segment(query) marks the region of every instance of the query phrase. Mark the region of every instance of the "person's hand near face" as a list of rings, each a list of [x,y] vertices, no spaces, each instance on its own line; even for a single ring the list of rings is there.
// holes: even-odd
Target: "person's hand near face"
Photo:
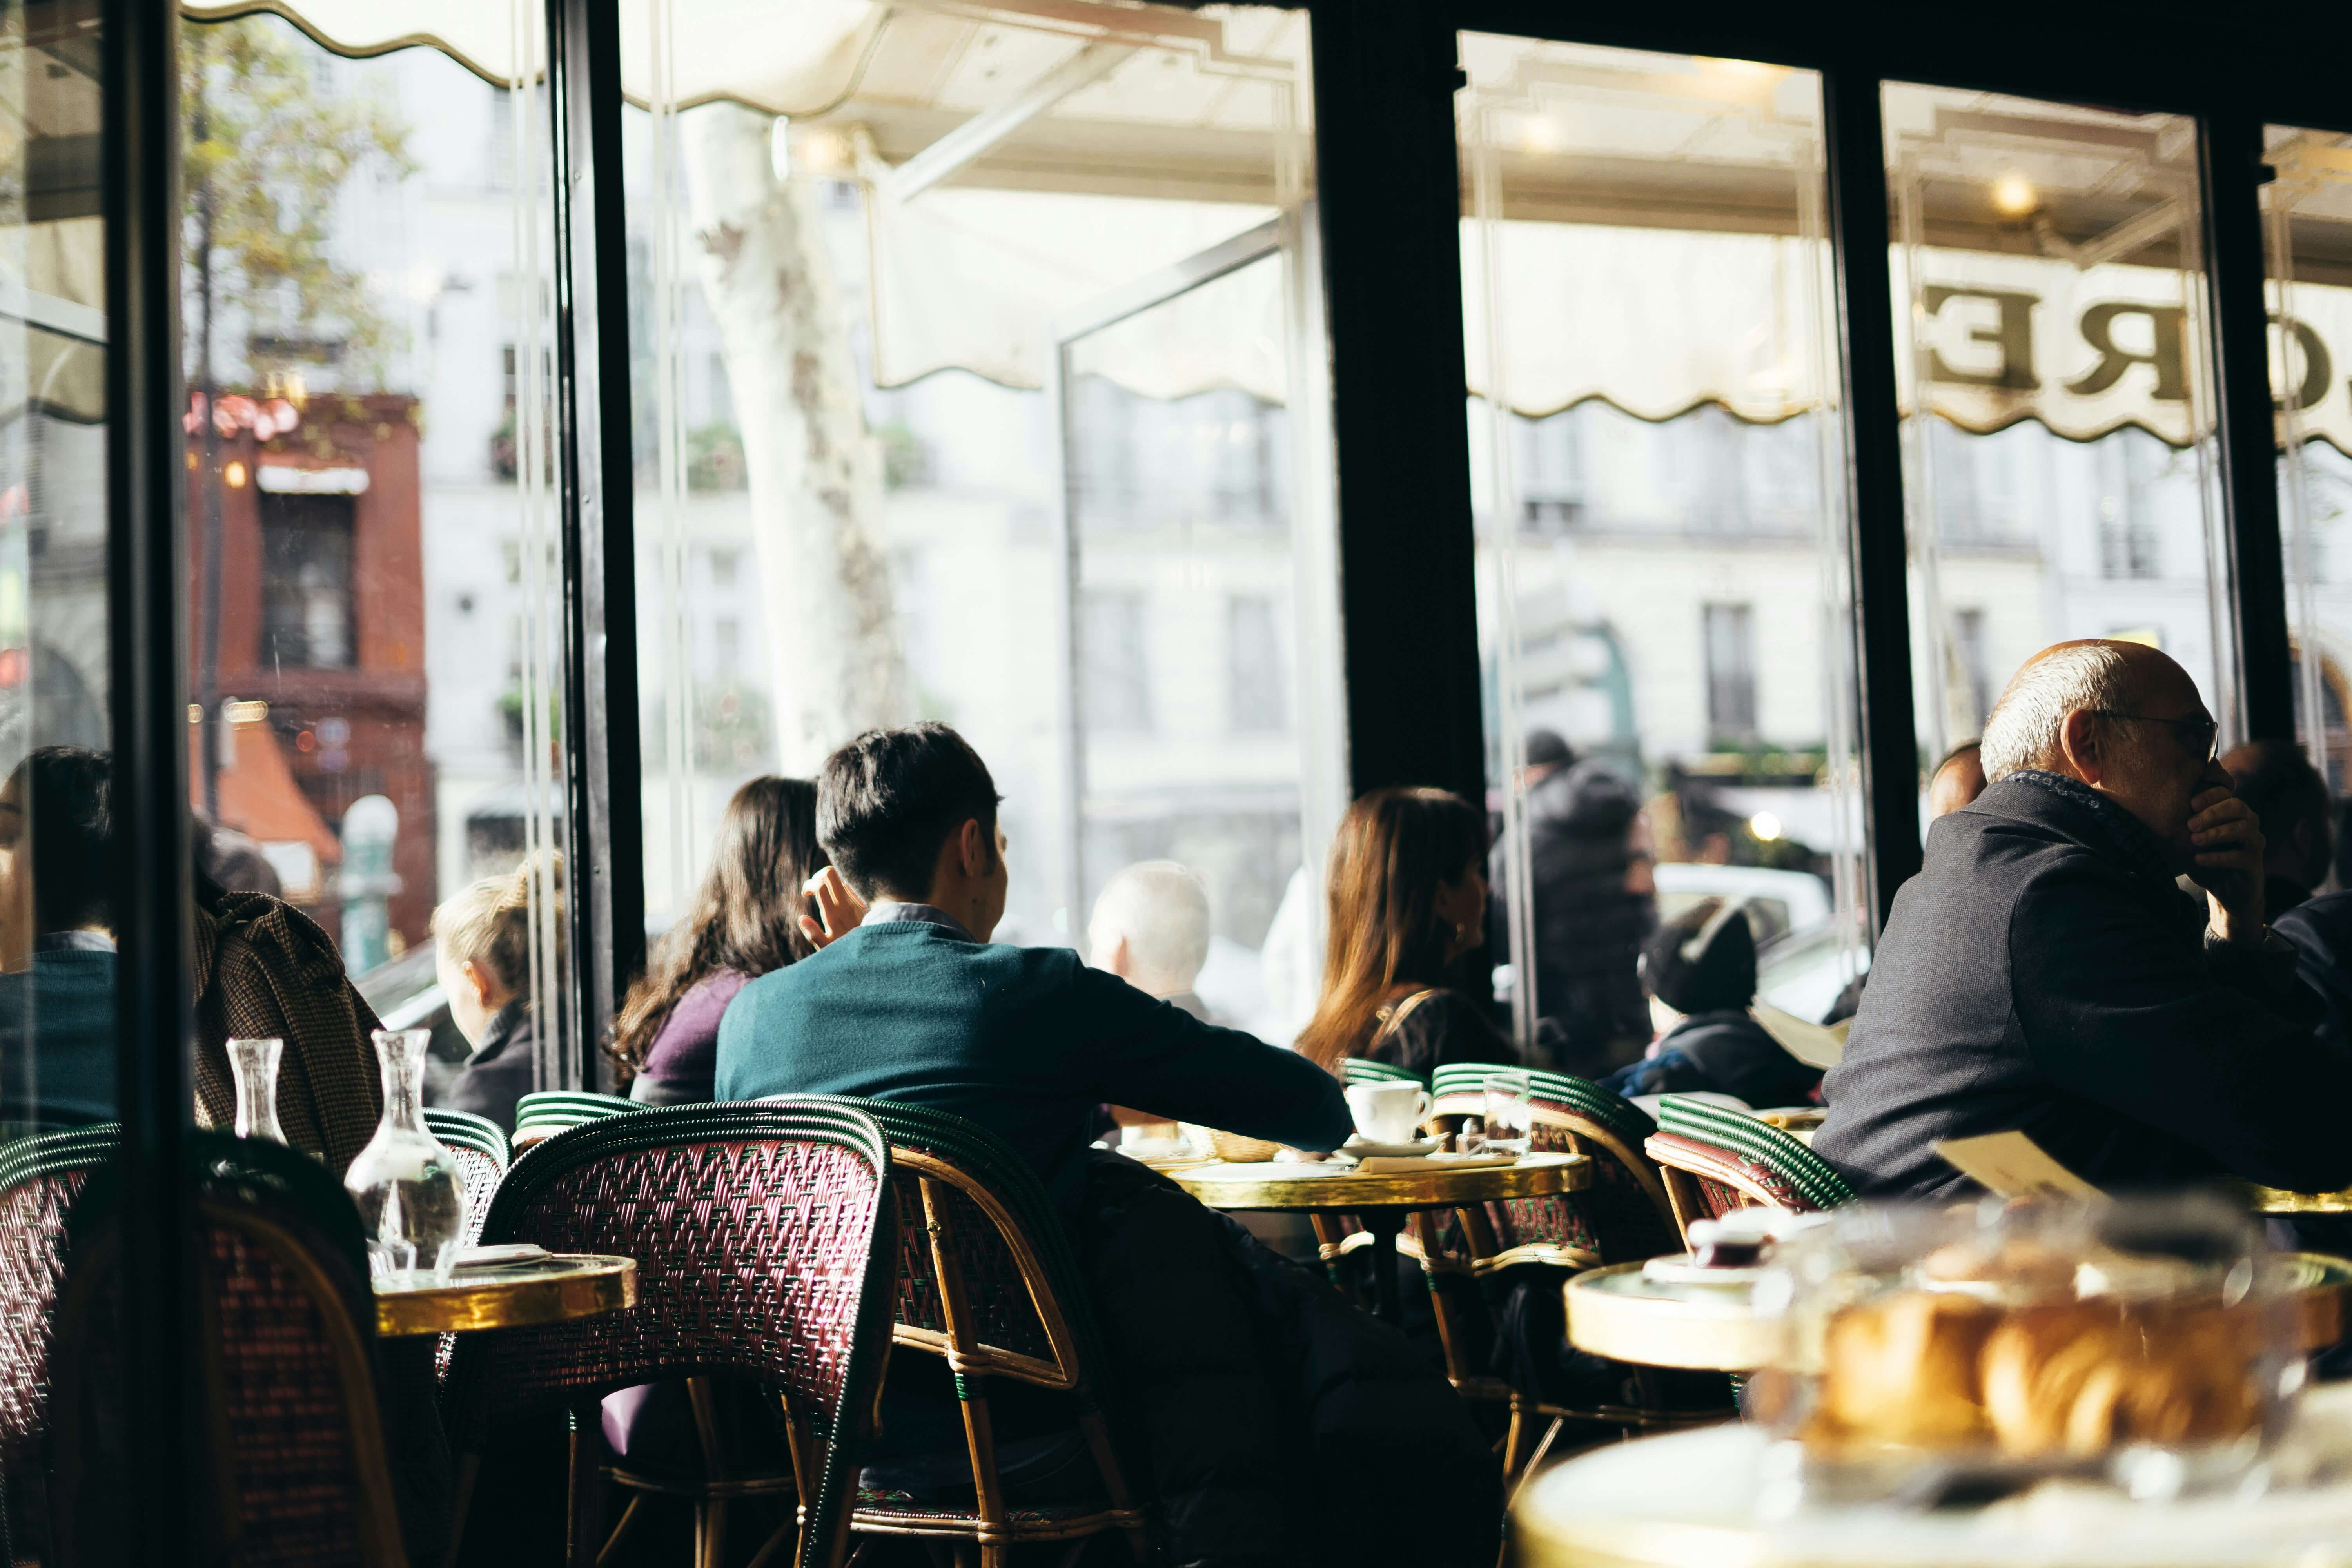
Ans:
[[[2261,942],[2265,928],[2264,890],[2265,847],[2256,815],[2224,784],[2206,788],[2192,797],[2187,830],[2195,853],[2189,878],[2208,892],[2211,931],[2231,942]]]

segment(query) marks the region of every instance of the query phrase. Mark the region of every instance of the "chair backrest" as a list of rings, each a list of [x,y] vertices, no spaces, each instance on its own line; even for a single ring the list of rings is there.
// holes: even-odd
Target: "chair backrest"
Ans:
[[[1404,1081],[1427,1087],[1425,1080],[1419,1075],[1399,1067],[1362,1058],[1349,1058],[1342,1063],[1343,1079],[1347,1083]]]
[[[1675,1250],[1679,1227],[1664,1179],[1643,1146],[1656,1126],[1642,1110],[1595,1082],[1569,1075],[1542,1071],[1530,1073],[1533,1116],[1530,1142],[1538,1151],[1583,1153],[1593,1160],[1596,1180],[1590,1188],[1559,1199],[1516,1200],[1487,1205],[1499,1249],[1572,1268],[1643,1259]],[[1484,1079],[1495,1068],[1440,1068],[1437,1079],[1449,1088],[1434,1103],[1433,1117],[1481,1115]]]
[[[356,1211],[336,1178],[317,1162],[277,1144],[198,1132],[189,1144],[198,1241],[199,1377],[211,1481],[202,1531],[219,1539],[191,1544],[190,1561],[404,1568],[405,1560],[376,1390],[375,1312]],[[66,1561],[104,1559],[110,1523],[135,1484],[109,1464],[114,1423],[107,1407],[128,1398],[114,1321],[120,1300],[119,1232],[104,1212],[78,1219],[72,1265],[60,1308],[57,1358],[59,1557]],[[89,1209],[111,1209],[101,1196]]]
[[[1746,1113],[1703,1100],[1670,1094],[1660,1102],[1659,1130],[1691,1142],[1711,1144],[1734,1152],[1773,1173],[1800,1194],[1813,1210],[1833,1208],[1853,1201],[1854,1194],[1841,1174],[1800,1140]]]
[[[67,1240],[74,1206],[95,1171],[110,1163],[120,1144],[119,1124],[108,1124],[24,1136],[0,1145],[0,1521],[8,1527],[7,1547],[21,1560],[47,1561],[51,1369],[58,1299],[65,1279]]]
[[[425,1125],[438,1140],[453,1148],[470,1147],[493,1159],[501,1173],[512,1163],[512,1151],[508,1133],[490,1119],[465,1110],[435,1107],[424,1110]]]
[[[517,1102],[515,1131],[519,1135],[527,1129],[565,1129],[606,1117],[644,1111],[648,1107],[626,1098],[587,1091],[549,1090],[524,1094]]]
[[[809,1509],[801,1561],[838,1561],[845,1544],[849,1495],[889,1332],[896,1245],[887,1142],[871,1117],[843,1106],[688,1105],[596,1120],[558,1134],[517,1161],[490,1208],[485,1243],[532,1242],[557,1252],[623,1255],[636,1261],[637,1307],[604,1316],[462,1338],[451,1364],[448,1400],[453,1435],[478,1450],[488,1421],[581,1405],[618,1387],[711,1373],[752,1380],[780,1394],[825,1444],[821,1481],[803,1493]]]
[[[1073,1246],[1048,1194],[1026,1160],[992,1131],[951,1113],[927,1107],[843,1097],[781,1097],[771,1103],[848,1107],[874,1117],[893,1147],[901,1249],[894,1342],[949,1357],[955,1371],[1006,1376],[1048,1387],[1077,1389],[1100,1374],[1099,1342]],[[968,1366],[950,1352],[946,1294],[932,1246],[929,1210],[938,1210],[954,1241],[953,1262],[979,1349]]]
[[[1661,1102],[1662,1130],[1643,1145],[1664,1173],[1677,1221],[1686,1238],[1691,1222],[1749,1206],[1777,1206],[1801,1213],[1834,1207],[1853,1200],[1851,1191],[1841,1176],[1798,1140],[1741,1113],[1704,1102],[1668,1097]]]

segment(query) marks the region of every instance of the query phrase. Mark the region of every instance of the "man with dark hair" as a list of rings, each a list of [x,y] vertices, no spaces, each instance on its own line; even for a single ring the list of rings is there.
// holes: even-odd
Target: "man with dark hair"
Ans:
[[[1944,816],[1974,802],[1987,786],[1980,741],[1968,740],[1954,746],[1939,761],[1930,776],[1927,791],[1927,814],[1931,819]]]
[[[104,753],[79,748],[47,747],[32,751],[0,786],[0,1124],[79,1124],[112,1120],[116,1114],[115,950],[110,907],[118,847],[111,816],[110,762]]]
[[[2222,756],[2221,764],[2232,777],[2237,796],[2257,817],[2265,845],[2265,906],[2273,919],[2306,901],[2328,875],[2334,849],[2332,810],[2327,786],[2297,743],[2289,740],[2267,740],[2246,742]]]
[[[1145,1451],[1171,1561],[1208,1568],[1353,1558],[1491,1568],[1501,1505],[1487,1444],[1450,1384],[1398,1331],[1346,1305],[1321,1277],[1261,1248],[1242,1228],[1137,1163],[1089,1147],[1093,1109],[1105,1102],[1314,1150],[1334,1149],[1352,1130],[1338,1079],[1303,1058],[1202,1021],[1061,949],[989,944],[1005,905],[1008,870],[987,768],[952,730],[925,725],[864,735],[828,758],[818,781],[817,835],[833,864],[810,885],[824,919],[803,924],[820,952],[745,986],[719,1027],[716,1091],[722,1101],[783,1093],[845,1094],[939,1107],[991,1128],[1024,1154],[1047,1184],[1076,1241],[1125,1420]],[[926,1495],[935,1471],[961,1466],[963,1436],[950,1397],[927,1398],[895,1372],[871,1479]],[[1012,1503],[1064,1501],[1046,1462],[1074,1443],[1066,1415],[999,1408],[995,1436]],[[1409,1491],[1423,1500],[1400,1515],[1385,1505]]]
[[[863,735],[828,758],[818,781],[817,836],[841,881],[866,907],[855,928],[835,932],[816,955],[753,981],[727,1009],[719,1041],[716,1091],[721,1101],[809,1091],[901,1100],[950,1110],[992,1128],[1025,1154],[1066,1209],[1077,1201],[1094,1107],[1106,1102],[1312,1150],[1335,1149],[1353,1129],[1338,1080],[1305,1060],[1235,1030],[1215,1027],[1084,963],[1071,949],[990,944],[1005,906],[1008,877],[992,782],[983,763],[951,728],[928,724]]]

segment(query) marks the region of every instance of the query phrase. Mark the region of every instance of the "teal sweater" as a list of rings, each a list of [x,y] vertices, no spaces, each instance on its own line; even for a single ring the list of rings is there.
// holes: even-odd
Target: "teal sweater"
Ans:
[[[1333,1150],[1353,1131],[1339,1080],[1309,1061],[1239,1031],[1213,1026],[1083,963],[1071,950],[976,943],[925,921],[863,924],[814,955],[751,982],[729,1006],[719,1031],[716,1095],[722,1102],[784,1093],[841,1094],[938,1107],[990,1127],[1024,1154],[1066,1209],[1077,1198],[1093,1108],[1105,1102],[1311,1150]]]

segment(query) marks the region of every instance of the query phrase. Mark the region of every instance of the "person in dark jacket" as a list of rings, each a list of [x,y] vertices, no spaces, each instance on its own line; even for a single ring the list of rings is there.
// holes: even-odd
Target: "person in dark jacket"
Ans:
[[[2045,649],[2014,677],[1985,727],[1985,795],[1930,826],[1923,870],[1898,892],[1843,1058],[1824,1081],[1828,1115],[1812,1146],[1865,1193],[1938,1197],[1974,1190],[1934,1149],[1939,1141],[2016,1129],[2083,1178],[2105,1188],[2174,1183],[2226,1172],[2281,1188],[2335,1189],[2352,1180],[2352,1146],[2340,1136],[2339,1109],[2352,1090],[2352,1056],[2315,1040],[2318,1000],[2295,979],[2294,952],[2263,924],[2263,836],[2212,754],[2215,726],[2185,670],[2141,645],[2090,640]],[[2205,919],[2174,884],[2185,873],[2204,889]]]
[[[688,910],[655,945],[646,972],[633,985],[619,1013],[608,1050],[631,1099],[649,1106],[707,1102],[714,1096],[718,1031],[728,1006],[750,981],[809,955],[816,947],[801,925],[814,913],[804,884],[828,862],[815,837],[815,786],[811,781],[768,776],[748,781],[732,795],[719,824],[709,870]]]
[[[1491,1019],[1484,1002],[1445,983],[1457,959],[1485,947],[1486,825],[1483,815],[1460,795],[1432,788],[1391,788],[1370,792],[1351,805],[1333,838],[1327,874],[1328,929],[1324,984],[1316,1012],[1296,1040],[1298,1054],[1337,1074],[1350,1057],[1405,1068],[1426,1081],[1439,1066],[1459,1063],[1517,1063],[1517,1053]]]
[[[2237,796],[2256,816],[2265,845],[2265,910],[2273,921],[2306,900],[2327,877],[2334,854],[2332,806],[2326,784],[2297,742],[2288,740],[2263,740],[2242,744],[2221,758],[2222,766],[2231,773]]]
[[[528,859],[509,875],[478,880],[435,910],[431,924],[440,983],[449,998],[452,1021],[474,1047],[438,1101],[445,1107],[479,1114],[511,1131],[520,1098],[535,1089],[535,1016],[529,994],[533,893],[540,880],[535,864]],[[551,924],[561,931],[561,911]]]
[[[0,1136],[36,1126],[77,1125],[112,1121],[117,1113],[116,952],[110,900],[118,849],[111,813],[110,761],[105,753],[79,748],[45,747],[32,751],[0,786]]]
[[[1635,970],[1641,948],[1657,924],[1654,894],[1636,888],[1634,834],[1642,803],[1634,786],[1601,758],[1578,761],[1559,738],[1539,731],[1529,738],[1530,784],[1525,801],[1534,1012],[1538,1020],[1534,1064],[1595,1079],[1638,1058],[1652,1036],[1646,999]],[[1511,915],[1516,844],[1508,834],[1495,847],[1490,879],[1494,891],[1488,922],[1493,962],[1513,963]],[[1535,761],[1539,740],[1549,764],[1539,775]]]
[[[1649,1058],[1606,1079],[1606,1086],[1625,1096],[1708,1091],[1728,1094],[1759,1109],[1803,1104],[1810,1100],[1822,1074],[1788,1053],[1750,1015],[1758,973],[1754,933],[1739,902],[1712,898],[1701,900],[1664,925],[1642,954],[1642,977],[1654,1000],[1674,1018]]]
[[[2334,1048],[2352,1053],[2352,889],[2316,896],[2299,904],[2276,919],[2273,931],[2295,948],[2298,975],[2321,1000],[2325,1011],[2317,1031],[2320,1041]]]

